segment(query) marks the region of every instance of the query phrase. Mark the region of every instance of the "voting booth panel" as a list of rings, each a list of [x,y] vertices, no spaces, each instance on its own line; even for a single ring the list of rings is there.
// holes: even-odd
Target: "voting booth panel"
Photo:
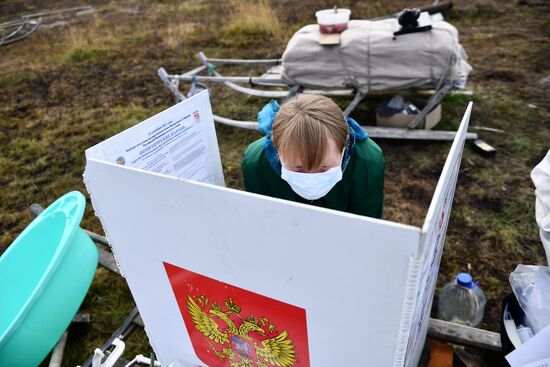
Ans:
[[[85,180],[93,204],[145,323],[150,342],[163,365],[184,366],[372,366],[403,365],[419,356],[428,319],[415,317],[420,297],[426,297],[431,305],[433,278],[421,279],[421,271],[430,259],[436,277],[440,254],[434,257],[426,253],[426,232],[415,227],[277,199],[223,187],[223,179],[207,91],[199,94],[88,150]],[[456,179],[444,180],[439,184],[453,187],[442,191],[453,194]],[[463,146],[465,138],[458,133],[454,146]],[[421,281],[431,283],[423,294],[419,294]],[[411,325],[418,322],[422,331],[413,334]],[[180,135],[170,139],[175,121]],[[185,168],[202,164],[202,173]],[[179,171],[169,168],[176,160],[181,162]],[[194,142],[185,148],[187,136],[193,136]],[[129,158],[127,150],[139,153]],[[201,118],[192,118],[195,110]],[[166,171],[147,169],[154,166]],[[194,178],[185,177],[194,171]]]
[[[455,189],[458,177],[465,139],[473,106],[471,102],[467,108],[450,150],[434,193],[422,230],[419,254],[412,271],[418,271],[416,289],[414,293],[415,302],[411,312],[412,318],[403,322],[411,324],[407,327],[409,334],[405,362],[406,366],[414,366],[418,363],[427,331],[431,307],[436,285],[438,273],[453,201]]]
[[[189,334],[194,331],[193,327],[185,329],[178,303],[188,298],[186,293],[174,293],[165,269],[166,263],[224,283],[221,290],[204,286],[196,294],[222,306],[230,298],[244,310],[250,296],[238,298],[236,294],[222,294],[226,284],[303,309],[306,317],[309,354],[312,366],[359,365],[367,361],[375,365],[391,365],[400,321],[401,303],[407,278],[408,263],[416,250],[420,235],[417,229],[292,203],[237,191],[153,174],[145,174],[137,170],[89,160],[86,173],[94,205],[112,244],[161,362],[167,364],[177,358],[194,365],[201,363],[194,355]],[[289,328],[283,313],[277,321],[272,320],[273,316],[262,312],[263,304],[256,313],[240,314],[244,317],[267,318],[281,331]],[[143,187],[156,188],[144,193]],[[198,286],[190,283],[190,290]]]

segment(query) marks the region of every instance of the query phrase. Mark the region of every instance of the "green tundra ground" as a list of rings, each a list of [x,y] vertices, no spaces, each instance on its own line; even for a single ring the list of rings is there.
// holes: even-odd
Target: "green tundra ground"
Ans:
[[[82,181],[85,149],[170,106],[173,102],[172,96],[155,74],[160,65],[172,73],[180,73],[199,65],[195,54],[202,49],[210,57],[279,58],[291,33],[315,20],[314,11],[334,5],[328,1],[156,1],[136,0],[126,2],[95,1],[96,14],[71,18],[68,25],[42,29],[20,42],[0,47],[0,252],[4,251],[32,219],[26,208],[34,202],[46,205],[70,190],[86,191]],[[534,215],[534,195],[529,173],[550,147],[549,104],[550,74],[549,3],[542,1],[455,1],[455,7],[445,15],[457,28],[474,70],[467,86],[476,93],[471,125],[503,129],[504,133],[477,131],[483,139],[498,149],[496,157],[487,160],[466,146],[437,286],[450,280],[457,272],[469,269],[487,293],[488,302],[482,327],[497,331],[501,298],[509,292],[508,276],[517,264],[545,264]],[[387,159],[385,219],[421,226],[450,144],[379,140]],[[125,281],[99,268],[82,308],[93,316],[91,325],[71,331],[64,366],[79,364],[108,338],[134,306]],[[242,189],[240,159],[246,146],[259,137],[259,133],[223,126],[216,126],[227,185]],[[239,119],[253,119],[266,100],[244,96],[216,87],[211,90],[215,113]],[[37,11],[75,6],[75,2],[66,0],[30,1],[6,0],[0,8],[0,22]],[[340,1],[340,7],[350,7],[354,18],[372,17],[389,14],[411,5],[408,1]],[[439,128],[456,128],[468,101],[465,97],[448,97],[443,104],[444,118]],[[131,339],[125,356],[151,352],[145,334],[140,332]],[[374,124],[373,108],[381,99],[373,99],[360,106],[353,116],[363,124]],[[89,202],[82,227],[98,232],[102,230]],[[225,69],[228,74],[248,74],[244,68]]]

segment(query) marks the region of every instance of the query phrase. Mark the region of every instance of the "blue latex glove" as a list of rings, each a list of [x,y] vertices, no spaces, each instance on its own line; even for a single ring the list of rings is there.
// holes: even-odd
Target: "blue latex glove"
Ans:
[[[272,100],[267,104],[266,104],[258,114],[257,118],[259,123],[258,130],[266,135],[266,139],[264,143],[264,149],[266,153],[267,158],[275,172],[279,175],[281,174],[281,164],[276,150],[271,140],[272,126],[276,115],[280,108],[280,106],[276,100]]]
[[[348,125],[353,132],[357,141],[363,141],[367,139],[368,138],[368,134],[363,129],[355,120],[349,117],[346,120],[348,124]]]
[[[259,123],[258,130],[263,133],[269,138],[271,137],[272,125],[276,115],[280,108],[280,106],[276,100],[272,100],[267,104],[266,104],[258,114],[257,118]]]

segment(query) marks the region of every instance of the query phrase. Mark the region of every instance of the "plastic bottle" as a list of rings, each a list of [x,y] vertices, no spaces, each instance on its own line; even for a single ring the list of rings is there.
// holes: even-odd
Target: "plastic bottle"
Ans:
[[[470,326],[477,326],[481,321],[483,317],[486,300],[484,292],[478,285],[479,282],[474,283],[470,274],[466,273],[459,273],[454,280],[446,284],[440,292],[438,307],[438,318],[442,320],[458,323]]]

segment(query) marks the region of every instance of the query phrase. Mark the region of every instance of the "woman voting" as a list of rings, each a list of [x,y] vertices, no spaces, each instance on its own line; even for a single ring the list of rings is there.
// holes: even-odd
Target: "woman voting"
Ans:
[[[301,94],[280,106],[276,101],[272,101],[263,108],[258,115],[259,128],[266,136],[250,144],[244,154],[242,165],[245,189],[250,192],[381,219],[383,211],[385,161],[381,149],[353,119],[345,117],[338,105],[330,99],[322,96]]]

